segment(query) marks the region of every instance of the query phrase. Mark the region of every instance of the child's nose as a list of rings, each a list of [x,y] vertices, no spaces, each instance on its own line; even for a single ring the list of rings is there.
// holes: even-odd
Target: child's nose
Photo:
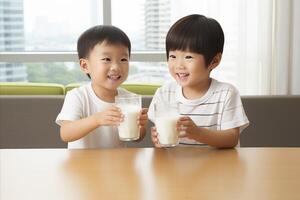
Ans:
[[[176,63],[176,69],[185,69],[185,67],[184,63],[180,58]]]
[[[119,68],[119,67],[118,63],[112,63],[111,68],[110,66],[110,70],[118,70]]]
[[[185,69],[185,65],[181,63],[177,63],[179,64],[176,64],[176,69],[180,70]]]

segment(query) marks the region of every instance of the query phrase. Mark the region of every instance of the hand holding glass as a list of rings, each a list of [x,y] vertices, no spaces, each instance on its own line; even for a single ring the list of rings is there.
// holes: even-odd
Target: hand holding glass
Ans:
[[[161,102],[159,103],[154,103],[155,123],[156,129],[158,134],[158,138],[159,142],[162,147],[169,147],[176,146],[179,142],[179,133],[176,128],[176,123],[180,116],[178,109],[178,104],[173,104]]]
[[[122,113],[124,116],[124,121],[120,123],[118,127],[119,137],[120,140],[125,141],[130,141],[139,139],[140,135],[140,132],[137,120],[139,114],[141,109],[141,96],[139,95],[131,95],[127,96],[116,96],[115,99],[116,106],[120,108]]]

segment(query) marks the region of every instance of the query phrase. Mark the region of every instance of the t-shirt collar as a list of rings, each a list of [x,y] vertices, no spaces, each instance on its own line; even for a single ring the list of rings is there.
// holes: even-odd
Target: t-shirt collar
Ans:
[[[182,87],[179,85],[177,85],[176,92],[175,97],[176,95],[176,98],[180,103],[192,105],[198,105],[207,101],[212,94],[215,89],[217,82],[215,79],[211,78],[211,83],[208,90],[207,91],[203,96],[197,99],[190,100],[190,99],[185,98],[183,94]]]
[[[92,98],[95,102],[96,104],[100,103],[98,104],[104,104],[111,105],[115,103],[111,103],[104,101],[98,97],[92,87],[91,81],[88,85],[88,89],[90,94],[92,97]]]

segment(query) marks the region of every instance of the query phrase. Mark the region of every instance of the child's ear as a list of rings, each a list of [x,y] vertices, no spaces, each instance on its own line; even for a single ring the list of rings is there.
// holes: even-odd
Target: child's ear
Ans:
[[[209,69],[211,70],[218,66],[221,61],[222,57],[222,53],[217,53],[216,55],[212,60],[210,64]]]
[[[81,58],[79,61],[80,66],[81,70],[85,72],[85,73],[89,73],[89,70],[88,63],[87,59]]]

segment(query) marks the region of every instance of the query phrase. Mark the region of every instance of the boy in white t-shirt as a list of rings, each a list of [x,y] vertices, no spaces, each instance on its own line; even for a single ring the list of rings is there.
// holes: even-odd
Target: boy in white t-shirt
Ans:
[[[166,49],[169,71],[172,76],[176,81],[167,83],[157,90],[149,107],[149,119],[155,123],[154,112],[154,104],[158,102],[165,102],[171,104],[178,103],[181,117],[177,122],[177,130],[181,132],[179,144],[189,146],[196,146],[207,145],[219,148],[226,148],[235,147],[239,141],[239,134],[249,123],[244,111],[240,96],[235,87],[227,83],[223,83],[211,78],[210,77],[210,72],[219,65],[222,56],[224,41],[224,34],[220,25],[216,20],[200,15],[193,14],[179,19],[170,29],[167,34],[166,41]],[[151,131],[152,141],[156,147],[161,147],[158,140],[156,128],[154,126]]]
[[[77,48],[81,69],[86,73],[92,82],[70,91],[66,94],[64,103],[61,111],[57,117],[56,122],[61,126],[60,133],[62,140],[68,143],[68,148],[90,148],[113,147],[124,147],[124,143],[119,140],[118,135],[117,126],[124,120],[124,116],[119,108],[114,105],[116,95],[133,95],[130,92],[118,87],[127,79],[129,68],[129,62],[131,47],[130,40],[124,32],[118,28],[113,26],[95,26],[85,31],[78,39]],[[141,109],[137,119],[140,129],[140,139],[143,138],[146,132],[146,124],[148,119],[147,114],[147,109]]]

